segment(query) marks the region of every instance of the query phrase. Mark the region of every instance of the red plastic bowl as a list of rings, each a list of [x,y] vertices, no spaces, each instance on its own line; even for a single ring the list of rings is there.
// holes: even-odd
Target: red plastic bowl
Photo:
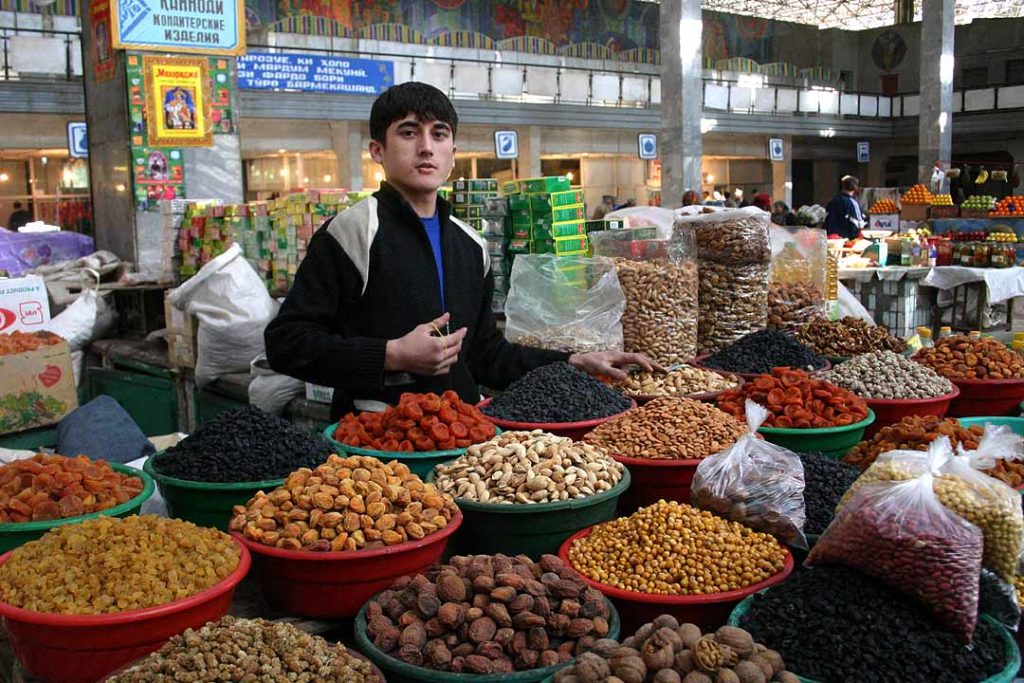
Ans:
[[[1016,416],[1019,412],[1019,405],[1024,397],[1024,379],[981,380],[977,379],[950,379],[960,389],[960,395],[952,402],[947,415],[954,417],[987,416]]]
[[[949,409],[950,405],[960,394],[959,388],[955,384],[952,392],[939,397],[920,399],[875,399],[867,398],[863,399],[871,410],[875,413],[875,421],[865,430],[865,438],[870,438],[879,432],[882,428],[896,423],[908,416],[931,416],[944,417]]]
[[[94,683],[118,668],[158,649],[171,637],[191,628],[196,628],[227,614],[236,586],[246,575],[251,565],[250,552],[239,542],[241,553],[237,568],[221,582],[198,594],[155,607],[101,615],[66,615],[36,612],[0,602],[0,611],[16,657],[23,667],[36,678],[47,683]],[[0,556],[0,566],[8,560],[13,551]]]
[[[419,540],[382,548],[339,552],[318,552],[285,550],[257,543],[236,532],[231,533],[253,553],[259,573],[262,591],[271,605],[293,615],[317,618],[337,618],[354,616],[369,598],[388,587],[400,576],[421,572],[440,561],[450,536],[462,525],[463,517],[459,511],[444,529]]]
[[[764,374],[771,374],[769,373],[745,373],[725,370],[705,365],[703,363],[711,354],[704,354],[695,358],[688,363],[702,368],[720,373],[727,373],[735,375],[747,381],[751,381]],[[813,370],[808,373],[813,375],[827,371],[832,368],[832,363],[827,359],[825,359],[825,365],[819,368]],[[799,370],[804,368],[795,368]]]
[[[620,506],[622,513],[630,513],[641,507],[652,504],[661,499],[689,503],[690,499],[690,486],[701,459],[659,459],[628,457],[612,454],[613,458],[627,467],[632,479],[629,489],[622,495]]]
[[[539,429],[556,435],[570,438],[576,441],[582,440],[583,436],[599,425],[619,417],[637,407],[637,402],[630,397],[631,405],[629,410],[605,417],[585,421],[565,423],[527,423],[511,421],[491,417],[484,412],[484,417],[493,424],[505,431],[530,431]],[[476,406],[482,409],[488,405],[492,399],[487,397]]]
[[[795,561],[790,551],[786,549],[787,554],[781,571],[765,580],[741,589],[714,594],[669,596],[649,594],[623,590],[594,581],[581,573],[581,578],[589,585],[611,599],[619,612],[623,633],[630,633],[662,614],[670,614],[676,617],[680,623],[691,622],[706,630],[713,630],[725,624],[733,608],[746,597],[764,589],[781,583],[794,571]],[[558,556],[572,567],[569,557],[569,550],[576,541],[591,534],[592,526],[575,534],[565,541],[559,549]]]

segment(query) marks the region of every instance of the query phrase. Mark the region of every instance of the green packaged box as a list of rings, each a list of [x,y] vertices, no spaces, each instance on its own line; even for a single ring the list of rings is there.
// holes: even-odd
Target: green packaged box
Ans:
[[[584,194],[582,190],[565,190],[565,191],[550,192],[550,203],[553,207],[570,206],[584,203]]]
[[[533,239],[555,239],[569,237],[577,237],[586,235],[586,227],[585,222],[580,220],[560,223],[555,223],[549,226],[539,225],[535,225],[532,235]]]
[[[588,246],[588,240],[586,236],[575,236],[577,237],[557,238],[550,240],[535,240],[533,243],[533,253],[550,253],[572,255],[582,254],[586,253]]]
[[[533,238],[534,231],[532,225],[511,224],[509,228],[509,235],[511,239],[522,239],[529,240]]]
[[[466,207],[465,208],[466,216],[471,219],[477,219],[482,218],[483,214],[484,206],[471,205]]]
[[[520,193],[526,194],[562,191],[570,190],[570,180],[565,176],[550,176],[546,177],[523,179],[506,182],[502,185],[502,193],[508,195]]]
[[[531,225],[533,221],[532,213],[527,209],[517,209],[510,212],[511,223],[517,225]]]
[[[514,212],[515,211],[523,210],[530,211],[532,207],[532,198],[528,195],[515,194],[506,198],[507,200],[509,210]]]
[[[460,179],[453,182],[453,191],[458,192],[497,192],[498,188],[497,180],[489,178],[485,179],[469,178],[471,179]]]
[[[558,223],[571,221],[584,220],[585,216],[584,206],[581,204],[575,206],[554,208],[552,214],[554,223]]]
[[[516,238],[510,241],[507,250],[508,254],[531,253],[533,245],[532,240]]]

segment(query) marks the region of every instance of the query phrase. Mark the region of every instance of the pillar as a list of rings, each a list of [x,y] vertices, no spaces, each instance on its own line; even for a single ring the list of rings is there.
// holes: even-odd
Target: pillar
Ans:
[[[662,189],[663,205],[667,207],[678,206],[686,189],[701,190],[702,135],[701,127],[702,107],[702,20],[700,0],[676,0],[660,4],[661,85],[662,89],[660,147],[662,166]]]
[[[951,160],[954,57],[954,12],[955,0],[923,0],[923,14],[920,35],[920,108],[918,144],[919,151],[918,164],[920,182],[927,184],[930,180],[934,164],[939,161],[947,170]]]
[[[337,158],[336,172],[334,177],[329,185],[356,191],[362,190],[364,185],[362,159],[362,154],[364,147],[361,129],[361,124],[347,121],[330,121],[329,128],[332,148]]]
[[[772,178],[772,201],[783,201],[792,208],[792,161],[793,145],[791,136],[783,136],[784,161],[780,162],[771,162]],[[767,149],[767,140],[764,145]]]

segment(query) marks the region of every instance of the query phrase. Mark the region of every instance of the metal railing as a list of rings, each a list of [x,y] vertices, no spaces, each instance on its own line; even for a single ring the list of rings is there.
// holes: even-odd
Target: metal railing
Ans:
[[[16,27],[0,27],[0,48],[2,52],[2,66],[3,80],[37,81],[74,80],[82,77],[80,32]]]

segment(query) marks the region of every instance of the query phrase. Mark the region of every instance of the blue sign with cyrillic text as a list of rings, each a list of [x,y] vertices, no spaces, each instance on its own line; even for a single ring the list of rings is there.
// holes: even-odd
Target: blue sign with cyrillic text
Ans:
[[[245,51],[245,21],[243,0],[111,0],[111,16],[113,27],[113,48],[144,49],[224,55],[236,55]]]
[[[289,90],[327,93],[376,95],[394,84],[394,62],[368,59],[359,59],[339,56],[291,53],[250,53],[237,59],[238,86],[242,89],[263,90]]]

